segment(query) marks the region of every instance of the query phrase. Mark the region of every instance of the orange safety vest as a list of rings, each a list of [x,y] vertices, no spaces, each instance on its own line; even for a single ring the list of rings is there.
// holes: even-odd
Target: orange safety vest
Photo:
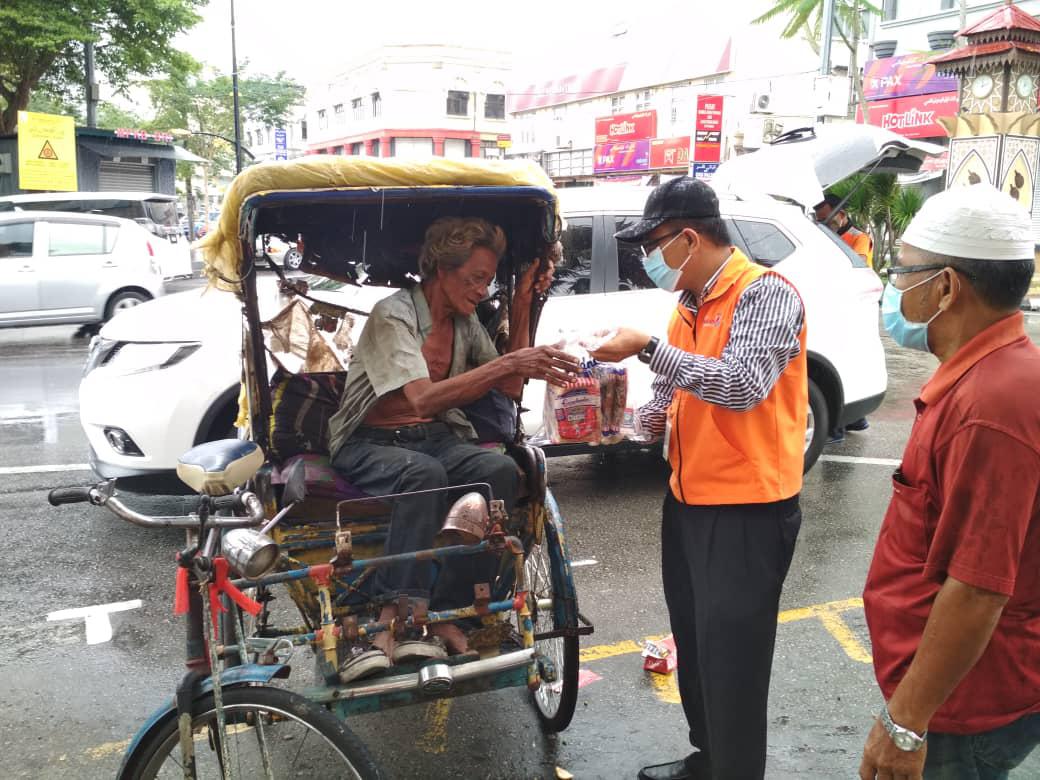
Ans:
[[[851,225],[841,236],[842,240],[856,253],[863,257],[867,263],[868,267],[873,268],[873,243],[870,235]]]
[[[808,397],[807,390],[806,331],[804,321],[799,337],[801,352],[790,361],[765,399],[748,411],[735,411],[702,400],[691,392],[676,388],[668,414],[670,429],[668,456],[672,471],[670,487],[677,500],[690,505],[716,505],[777,502],[792,497],[801,491]],[[711,358],[720,358],[727,343],[738,299],[749,284],[770,271],[749,261],[739,250],[734,250],[710,294],[699,308],[695,322],[691,311],[680,304],[673,313],[668,332],[669,343],[683,351]]]

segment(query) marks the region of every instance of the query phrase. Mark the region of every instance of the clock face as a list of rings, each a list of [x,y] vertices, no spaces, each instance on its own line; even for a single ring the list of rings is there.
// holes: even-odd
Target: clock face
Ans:
[[[1034,77],[1029,74],[1022,74],[1015,80],[1015,89],[1018,96],[1023,99],[1029,98],[1033,93],[1035,86]]]
[[[971,83],[971,90],[973,95],[978,99],[983,99],[989,96],[993,89],[994,85],[994,81],[992,76],[988,74],[980,74],[973,79]]]

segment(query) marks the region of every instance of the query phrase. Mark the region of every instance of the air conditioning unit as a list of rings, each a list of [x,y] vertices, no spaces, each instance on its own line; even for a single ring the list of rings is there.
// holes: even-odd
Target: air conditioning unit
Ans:
[[[773,100],[773,96],[771,92],[757,92],[752,95],[751,113],[772,113],[773,109],[771,107]]]

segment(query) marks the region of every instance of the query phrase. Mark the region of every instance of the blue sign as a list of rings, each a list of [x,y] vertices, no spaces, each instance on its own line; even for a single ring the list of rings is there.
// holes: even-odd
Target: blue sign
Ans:
[[[275,160],[287,160],[287,135],[285,129],[275,129],[274,134]]]
[[[691,164],[691,177],[698,179],[707,180],[711,178],[719,166],[719,163],[715,162],[708,163],[704,162],[695,162]]]

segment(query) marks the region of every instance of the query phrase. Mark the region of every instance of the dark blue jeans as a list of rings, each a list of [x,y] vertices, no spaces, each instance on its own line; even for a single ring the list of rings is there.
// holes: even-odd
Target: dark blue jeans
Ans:
[[[365,436],[362,429],[347,441],[333,459],[333,466],[358,488],[372,496],[419,491],[471,483],[489,483],[494,498],[504,500],[507,513],[514,507],[518,486],[518,472],[516,462],[506,455],[465,442],[449,432],[439,433],[417,441],[397,442],[375,441]],[[430,600],[430,608],[436,610],[466,606],[474,602],[473,584],[491,581],[496,571],[496,559],[490,554],[451,557],[440,568],[439,575],[431,561],[412,561],[378,569],[374,579],[374,597],[387,602],[401,595]],[[445,518],[447,508],[443,493],[394,500],[384,553],[390,555],[431,548]]]
[[[929,733],[926,762],[924,773],[925,780],[1004,780],[1009,777],[1009,772],[1024,761],[1040,741],[1040,714],[1032,714],[992,731],[971,735],[958,735],[939,733]]]

